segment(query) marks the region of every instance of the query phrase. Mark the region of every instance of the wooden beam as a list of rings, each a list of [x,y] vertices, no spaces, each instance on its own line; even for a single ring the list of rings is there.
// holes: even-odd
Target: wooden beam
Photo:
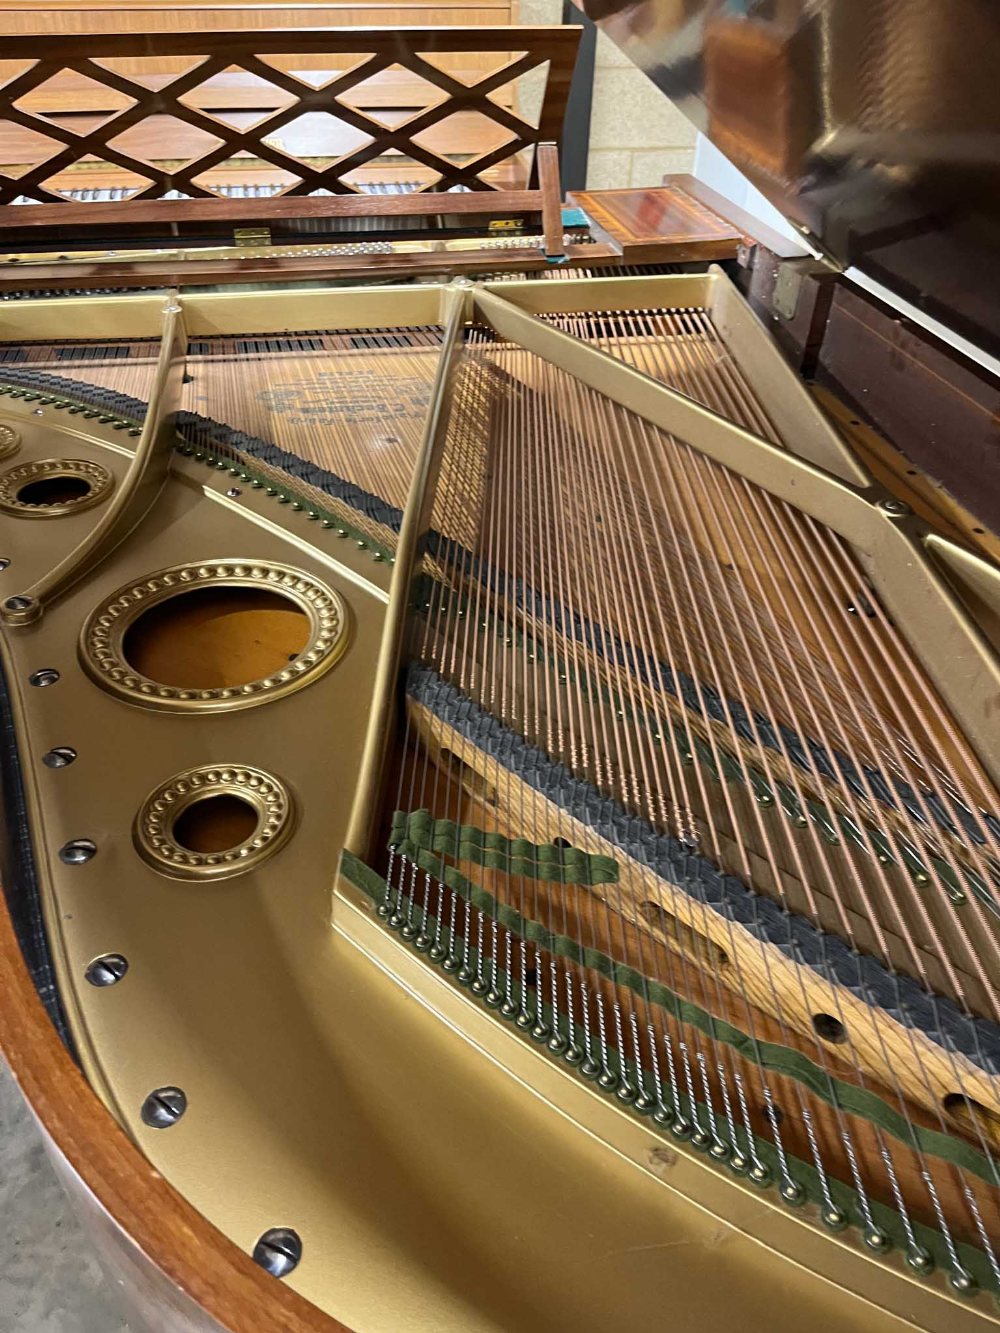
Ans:
[[[560,260],[565,258],[563,234],[558,148],[554,142],[539,144],[537,150],[538,175],[542,214],[542,223],[546,258]]]

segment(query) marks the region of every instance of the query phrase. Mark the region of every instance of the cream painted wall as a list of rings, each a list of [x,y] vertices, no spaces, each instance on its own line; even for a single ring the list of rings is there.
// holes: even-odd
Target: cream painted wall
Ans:
[[[692,171],[697,135],[692,125],[631,61],[605,36],[599,33],[597,43],[587,183],[590,188],[612,188],[659,185],[665,173]],[[516,9],[519,22],[530,24],[557,24],[561,22],[562,0],[519,0]]]
[[[588,165],[588,187],[595,188],[660,185],[665,174],[692,171],[697,133],[688,120],[608,38],[599,33],[596,53],[590,151]]]

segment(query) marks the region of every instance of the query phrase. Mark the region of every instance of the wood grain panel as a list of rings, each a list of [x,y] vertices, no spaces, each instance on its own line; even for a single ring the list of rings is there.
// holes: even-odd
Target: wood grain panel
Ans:
[[[677,248],[676,260],[715,260],[734,257],[742,234],[732,225],[683,192],[668,188],[649,188],[575,192],[571,197],[603,230],[620,249],[624,260],[630,263],[656,262],[660,256],[663,237],[668,235]]]
[[[0,4],[0,34],[52,34],[52,11],[59,13],[59,31],[68,34],[139,32],[164,33],[238,29],[264,31],[277,28],[433,26],[445,23],[468,26],[510,23],[511,9],[506,0],[444,0],[434,6],[397,0],[393,3],[335,4],[246,5],[207,4],[200,0],[179,0],[178,4],[166,5],[160,0],[132,0],[125,6],[110,0],[92,0],[84,5],[71,0],[55,0],[52,5],[26,1]]]

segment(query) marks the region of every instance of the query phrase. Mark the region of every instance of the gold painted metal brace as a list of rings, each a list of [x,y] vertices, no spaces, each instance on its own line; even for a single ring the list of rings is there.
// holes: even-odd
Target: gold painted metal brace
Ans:
[[[160,357],[142,432],[128,472],[98,523],[87,534],[78,547],[34,585],[0,603],[0,617],[9,625],[24,625],[38,619],[50,603],[109,554],[142,519],[155,502],[165,482],[172,452],[174,418],[178,408],[186,341],[178,298],[172,293],[164,307]],[[90,490],[84,500],[70,502],[75,507],[99,502],[110,480],[98,464],[70,465],[74,472],[87,471]],[[37,463],[33,466],[63,476],[67,467],[52,469]],[[0,503],[4,493],[0,482]]]

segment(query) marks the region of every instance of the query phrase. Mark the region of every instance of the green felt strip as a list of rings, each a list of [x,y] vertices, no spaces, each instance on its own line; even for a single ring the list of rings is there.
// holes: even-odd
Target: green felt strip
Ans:
[[[706,1035],[729,1046],[762,1069],[793,1078],[831,1106],[867,1120],[912,1149],[959,1166],[991,1184],[1000,1186],[1000,1173],[997,1164],[962,1138],[917,1124],[869,1089],[836,1078],[812,1061],[800,1050],[757,1039],[681,996],[662,983],[596,949],[582,946],[577,940],[552,932],[540,922],[522,916],[514,907],[499,900],[446,863],[440,854],[428,847],[413,845],[406,851],[395,848],[516,937],[530,942],[540,949],[588,969],[658,1005],[677,1020],[691,1025]]]
[[[867,1222],[855,1191],[848,1185],[829,1177],[822,1180],[817,1168],[785,1151],[784,1158],[789,1174],[804,1189],[807,1201],[821,1208],[827,1203],[823,1185],[854,1227],[863,1228]],[[341,874],[376,904],[386,903],[390,892],[385,879],[363,862],[345,850],[341,860]],[[871,1198],[865,1202],[872,1220],[899,1249],[906,1251],[909,1242],[902,1219],[896,1211]],[[950,1271],[953,1266],[947,1243],[938,1230],[910,1219],[915,1241],[928,1252],[938,1267]],[[955,1246],[959,1262],[984,1289],[995,1290],[991,1269],[985,1254],[959,1241]],[[780,1180],[782,1165],[776,1145],[756,1136],[753,1151],[769,1169],[773,1179]],[[703,1103],[695,1099],[692,1109],[701,1126],[715,1125],[720,1137],[729,1142],[728,1126]],[[520,985],[516,975],[509,977],[500,969],[497,973],[497,985],[521,1005]],[[559,1028],[564,1036],[569,1037],[565,1016],[555,1013],[543,999],[542,1012],[546,1022]],[[607,1050],[613,1067],[619,1071],[627,1069],[635,1082],[637,1072],[630,1061],[623,1061],[619,1052],[612,1047]],[[420,907],[425,916],[424,927],[429,934],[437,935],[438,923],[433,914]],[[653,1120],[645,1119],[649,1130],[672,1143],[669,1131],[663,1130]],[[479,956],[472,942],[468,941],[469,964],[478,972]],[[733,1145],[745,1153],[747,1137],[742,1127],[737,1127],[739,1142]],[[478,909],[476,886],[469,886],[474,892],[466,901]],[[537,998],[532,996],[531,1008],[535,1011]],[[768,1044],[755,1043],[759,1051]]]
[[[398,811],[393,814],[389,844],[401,854],[415,860],[421,850],[472,862],[483,867],[544,881],[592,886],[619,882],[618,863],[611,857],[587,853],[575,847],[533,843],[523,838],[509,839],[500,833],[487,831],[445,819],[435,819],[426,809],[410,813]]]

